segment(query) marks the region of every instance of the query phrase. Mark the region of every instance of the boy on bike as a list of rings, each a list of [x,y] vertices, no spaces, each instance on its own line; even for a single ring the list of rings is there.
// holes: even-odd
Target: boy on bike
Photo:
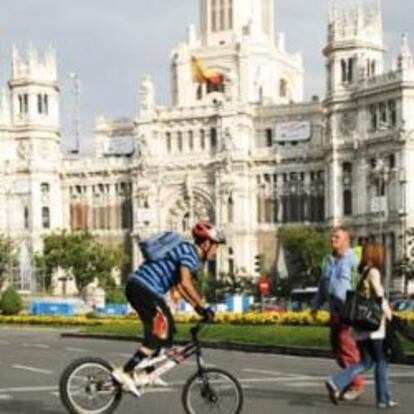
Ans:
[[[171,347],[175,328],[171,312],[164,299],[164,295],[172,289],[177,289],[181,296],[191,305],[198,314],[208,321],[212,321],[215,315],[212,309],[203,305],[202,299],[194,285],[193,279],[204,263],[216,259],[219,245],[225,243],[225,238],[221,231],[206,222],[199,222],[193,227],[192,232],[195,244],[183,241],[166,253],[162,259],[151,261],[146,261],[131,275],[126,285],[126,296],[128,301],[135,310],[142,322],[144,329],[144,339],[142,344],[130,360],[122,367],[115,370],[112,375],[116,381],[123,385],[124,389],[137,396],[141,396],[134,381],[134,370],[141,365],[145,365],[143,361],[156,355],[162,347]]]

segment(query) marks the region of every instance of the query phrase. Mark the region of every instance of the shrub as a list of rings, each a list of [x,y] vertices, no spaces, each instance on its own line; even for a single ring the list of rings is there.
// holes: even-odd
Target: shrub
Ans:
[[[3,293],[0,303],[0,308],[4,315],[16,315],[21,311],[23,307],[23,303],[21,298],[14,288],[10,287]]]
[[[110,290],[106,292],[106,303],[115,304],[126,304],[127,302],[124,292],[120,290]]]

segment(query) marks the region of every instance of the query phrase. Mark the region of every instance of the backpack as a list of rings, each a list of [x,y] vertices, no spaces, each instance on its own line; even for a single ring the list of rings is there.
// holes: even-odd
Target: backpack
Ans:
[[[174,232],[162,232],[164,233],[159,233],[139,241],[138,244],[141,251],[146,261],[154,261],[165,258],[166,254],[177,246],[182,242],[180,235]]]

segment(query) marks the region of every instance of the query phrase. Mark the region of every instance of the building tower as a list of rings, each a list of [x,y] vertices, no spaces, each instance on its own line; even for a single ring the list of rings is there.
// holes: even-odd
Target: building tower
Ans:
[[[276,41],[274,21],[274,0],[200,0],[200,34],[192,25],[189,30],[187,42],[181,44],[172,52],[171,72],[173,105],[180,107],[207,105],[220,101],[247,104],[253,103],[284,104],[303,101],[303,64],[301,55],[288,53],[285,48],[284,34],[279,34]],[[218,79],[222,79],[221,85],[216,83]]]
[[[59,88],[57,78],[56,58],[53,50],[49,48],[43,56],[39,56],[38,52],[30,46],[25,57],[20,55],[17,49],[13,47],[11,79],[7,82],[10,90],[11,124],[11,146],[13,150],[9,155],[10,174],[15,178],[12,186],[14,193],[10,200],[13,204],[13,214],[15,218],[15,224],[14,228],[18,237],[27,243],[30,251],[35,251],[41,248],[41,234],[53,228],[61,228],[63,213],[60,181],[59,177],[61,165],[61,139],[59,119]]]

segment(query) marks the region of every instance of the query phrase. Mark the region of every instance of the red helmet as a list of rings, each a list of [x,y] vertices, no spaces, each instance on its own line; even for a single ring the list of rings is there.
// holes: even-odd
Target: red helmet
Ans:
[[[202,242],[206,240],[209,240],[215,243],[221,244],[225,244],[226,240],[224,235],[222,231],[208,223],[204,222],[199,222],[193,227],[192,232],[193,238],[197,241]]]

